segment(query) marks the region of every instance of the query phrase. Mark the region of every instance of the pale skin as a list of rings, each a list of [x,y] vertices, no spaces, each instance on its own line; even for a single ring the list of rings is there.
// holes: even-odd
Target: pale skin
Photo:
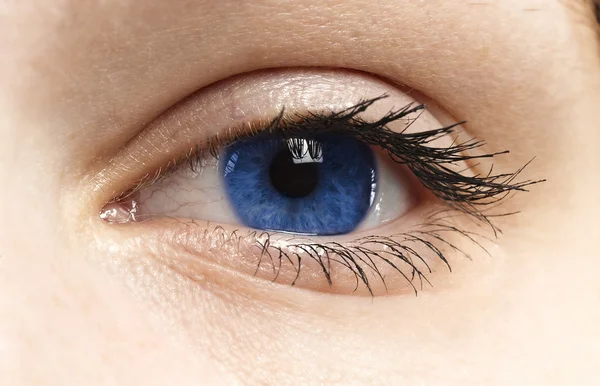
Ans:
[[[592,9],[585,1],[511,0],[473,2],[464,0],[212,1],[9,1],[0,2],[0,179],[0,383],[8,385],[59,385],[338,384],[342,385],[597,384],[600,364],[600,255],[595,247],[600,211],[596,203],[599,176],[600,48]],[[487,247],[489,254],[475,253],[471,260],[454,258],[452,273],[440,268],[430,278],[434,286],[417,294],[400,291],[377,297],[332,294],[275,283],[219,263],[229,251],[196,256],[193,264],[178,264],[180,253],[168,244],[143,254],[152,236],[144,228],[106,227],[97,216],[107,195],[94,179],[137,134],[146,129],[170,106],[216,82],[250,71],[301,67],[368,72],[392,85],[400,84],[436,102],[432,113],[469,122],[464,130],[488,143],[491,151],[511,150],[494,164],[500,170],[516,170],[535,157],[522,178],[548,180],[505,203],[504,211],[522,213],[498,220],[504,234]],[[104,174],[114,187],[127,178],[121,169]]]

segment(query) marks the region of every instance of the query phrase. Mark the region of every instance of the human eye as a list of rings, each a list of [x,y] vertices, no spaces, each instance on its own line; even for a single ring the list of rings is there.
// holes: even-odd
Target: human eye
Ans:
[[[318,291],[372,296],[417,291],[434,285],[429,277],[449,272],[454,261],[483,253],[499,234],[493,218],[504,214],[501,203],[512,193],[523,191],[538,181],[520,179],[521,170],[494,172],[493,159],[505,153],[504,149],[486,149],[484,142],[471,138],[461,124],[437,108],[439,119],[417,98],[381,80],[361,74],[343,74],[322,70],[288,70],[247,74],[209,87],[166,112],[130,143],[113,164],[121,166],[120,187],[102,190],[115,192],[100,211],[100,218],[111,226],[134,227],[144,234],[144,242],[154,254],[176,254],[184,260],[207,260],[260,279]],[[108,181],[105,171],[96,180]]]

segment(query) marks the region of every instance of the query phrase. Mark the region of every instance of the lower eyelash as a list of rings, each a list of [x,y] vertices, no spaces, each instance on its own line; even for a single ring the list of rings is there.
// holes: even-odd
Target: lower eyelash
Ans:
[[[205,230],[205,237],[214,236],[214,232],[222,234],[221,242],[213,248],[222,248],[226,245],[240,246],[245,240],[251,240],[251,246],[257,253],[257,262],[254,277],[262,269],[266,269],[272,273],[272,282],[277,281],[284,264],[289,264],[295,270],[295,276],[289,284],[294,286],[300,277],[307,259],[317,263],[329,286],[333,285],[331,264],[336,263],[344,267],[355,279],[354,293],[363,285],[371,296],[376,296],[374,288],[379,282],[388,291],[387,282],[389,277],[382,273],[382,268],[390,268],[408,284],[416,296],[425,286],[433,287],[427,276],[433,272],[432,265],[436,260],[423,257],[428,251],[450,271],[452,269],[445,249],[471,260],[470,256],[454,242],[449,241],[447,235],[453,234],[476,246],[479,250],[488,255],[488,251],[478,240],[490,240],[478,233],[460,229],[447,221],[455,210],[445,209],[429,215],[426,222],[410,231],[386,236],[373,235],[361,237],[349,242],[343,243],[332,241],[316,242],[302,239],[302,236],[293,236],[275,232],[253,231],[242,234],[237,230],[230,234],[218,225],[213,231]]]

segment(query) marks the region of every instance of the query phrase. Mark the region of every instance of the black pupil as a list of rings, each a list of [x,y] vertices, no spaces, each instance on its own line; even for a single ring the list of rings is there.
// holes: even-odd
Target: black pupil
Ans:
[[[295,163],[292,154],[287,147],[278,153],[274,158],[270,167],[270,178],[273,185],[281,194],[291,198],[300,198],[308,196],[316,187],[318,183],[318,163],[314,162],[306,163]]]

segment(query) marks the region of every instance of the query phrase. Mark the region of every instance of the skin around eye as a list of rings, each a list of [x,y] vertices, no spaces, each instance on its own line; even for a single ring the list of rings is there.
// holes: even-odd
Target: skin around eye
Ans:
[[[143,220],[121,228],[123,233],[144,241],[134,243],[158,259],[175,256],[181,269],[192,271],[206,263],[275,282],[325,292],[372,295],[419,291],[431,284],[430,276],[449,271],[451,260],[466,259],[472,250],[485,251],[480,223],[473,232],[473,217],[442,202],[421,187],[416,200],[414,185],[417,180],[386,156],[376,156],[379,169],[378,187],[369,193],[369,208],[359,221],[343,228],[327,229],[333,221],[326,221],[317,228],[309,228],[305,217],[302,228],[287,217],[287,223],[261,219],[257,224],[245,221],[227,189],[224,167],[217,160],[199,156],[197,150],[210,148],[212,137],[233,137],[243,131],[255,135],[260,129],[259,121],[264,126],[283,111],[301,114],[336,114],[351,108],[361,101],[388,95],[360,111],[360,122],[376,121],[396,110],[416,102],[409,95],[383,81],[360,74],[317,70],[263,72],[241,76],[201,91],[167,112],[130,143],[123,153],[115,158],[110,175],[121,184],[120,188],[97,187],[97,191],[134,191],[122,197],[105,197],[114,201],[102,209],[101,217],[110,222],[127,222]],[[444,125],[428,111],[415,109],[387,123],[386,130],[414,139],[427,138],[426,146],[451,150],[456,143],[472,143],[467,139],[463,142],[450,131],[438,131]],[[464,175],[475,176],[478,170],[465,159],[451,157],[443,163]],[[194,168],[180,166],[186,163],[169,161],[181,159],[194,159]],[[272,153],[270,158],[277,157],[277,151],[261,148],[255,154]],[[228,162],[234,153],[241,157],[243,145],[237,152],[222,153]],[[317,216],[329,214],[323,210],[312,213],[309,223]],[[411,168],[421,175],[428,170],[415,167],[413,158]],[[176,169],[161,180],[160,170]],[[97,177],[97,181],[109,181],[104,170]],[[240,190],[238,200],[246,199]],[[259,160],[257,165],[270,166]]]

